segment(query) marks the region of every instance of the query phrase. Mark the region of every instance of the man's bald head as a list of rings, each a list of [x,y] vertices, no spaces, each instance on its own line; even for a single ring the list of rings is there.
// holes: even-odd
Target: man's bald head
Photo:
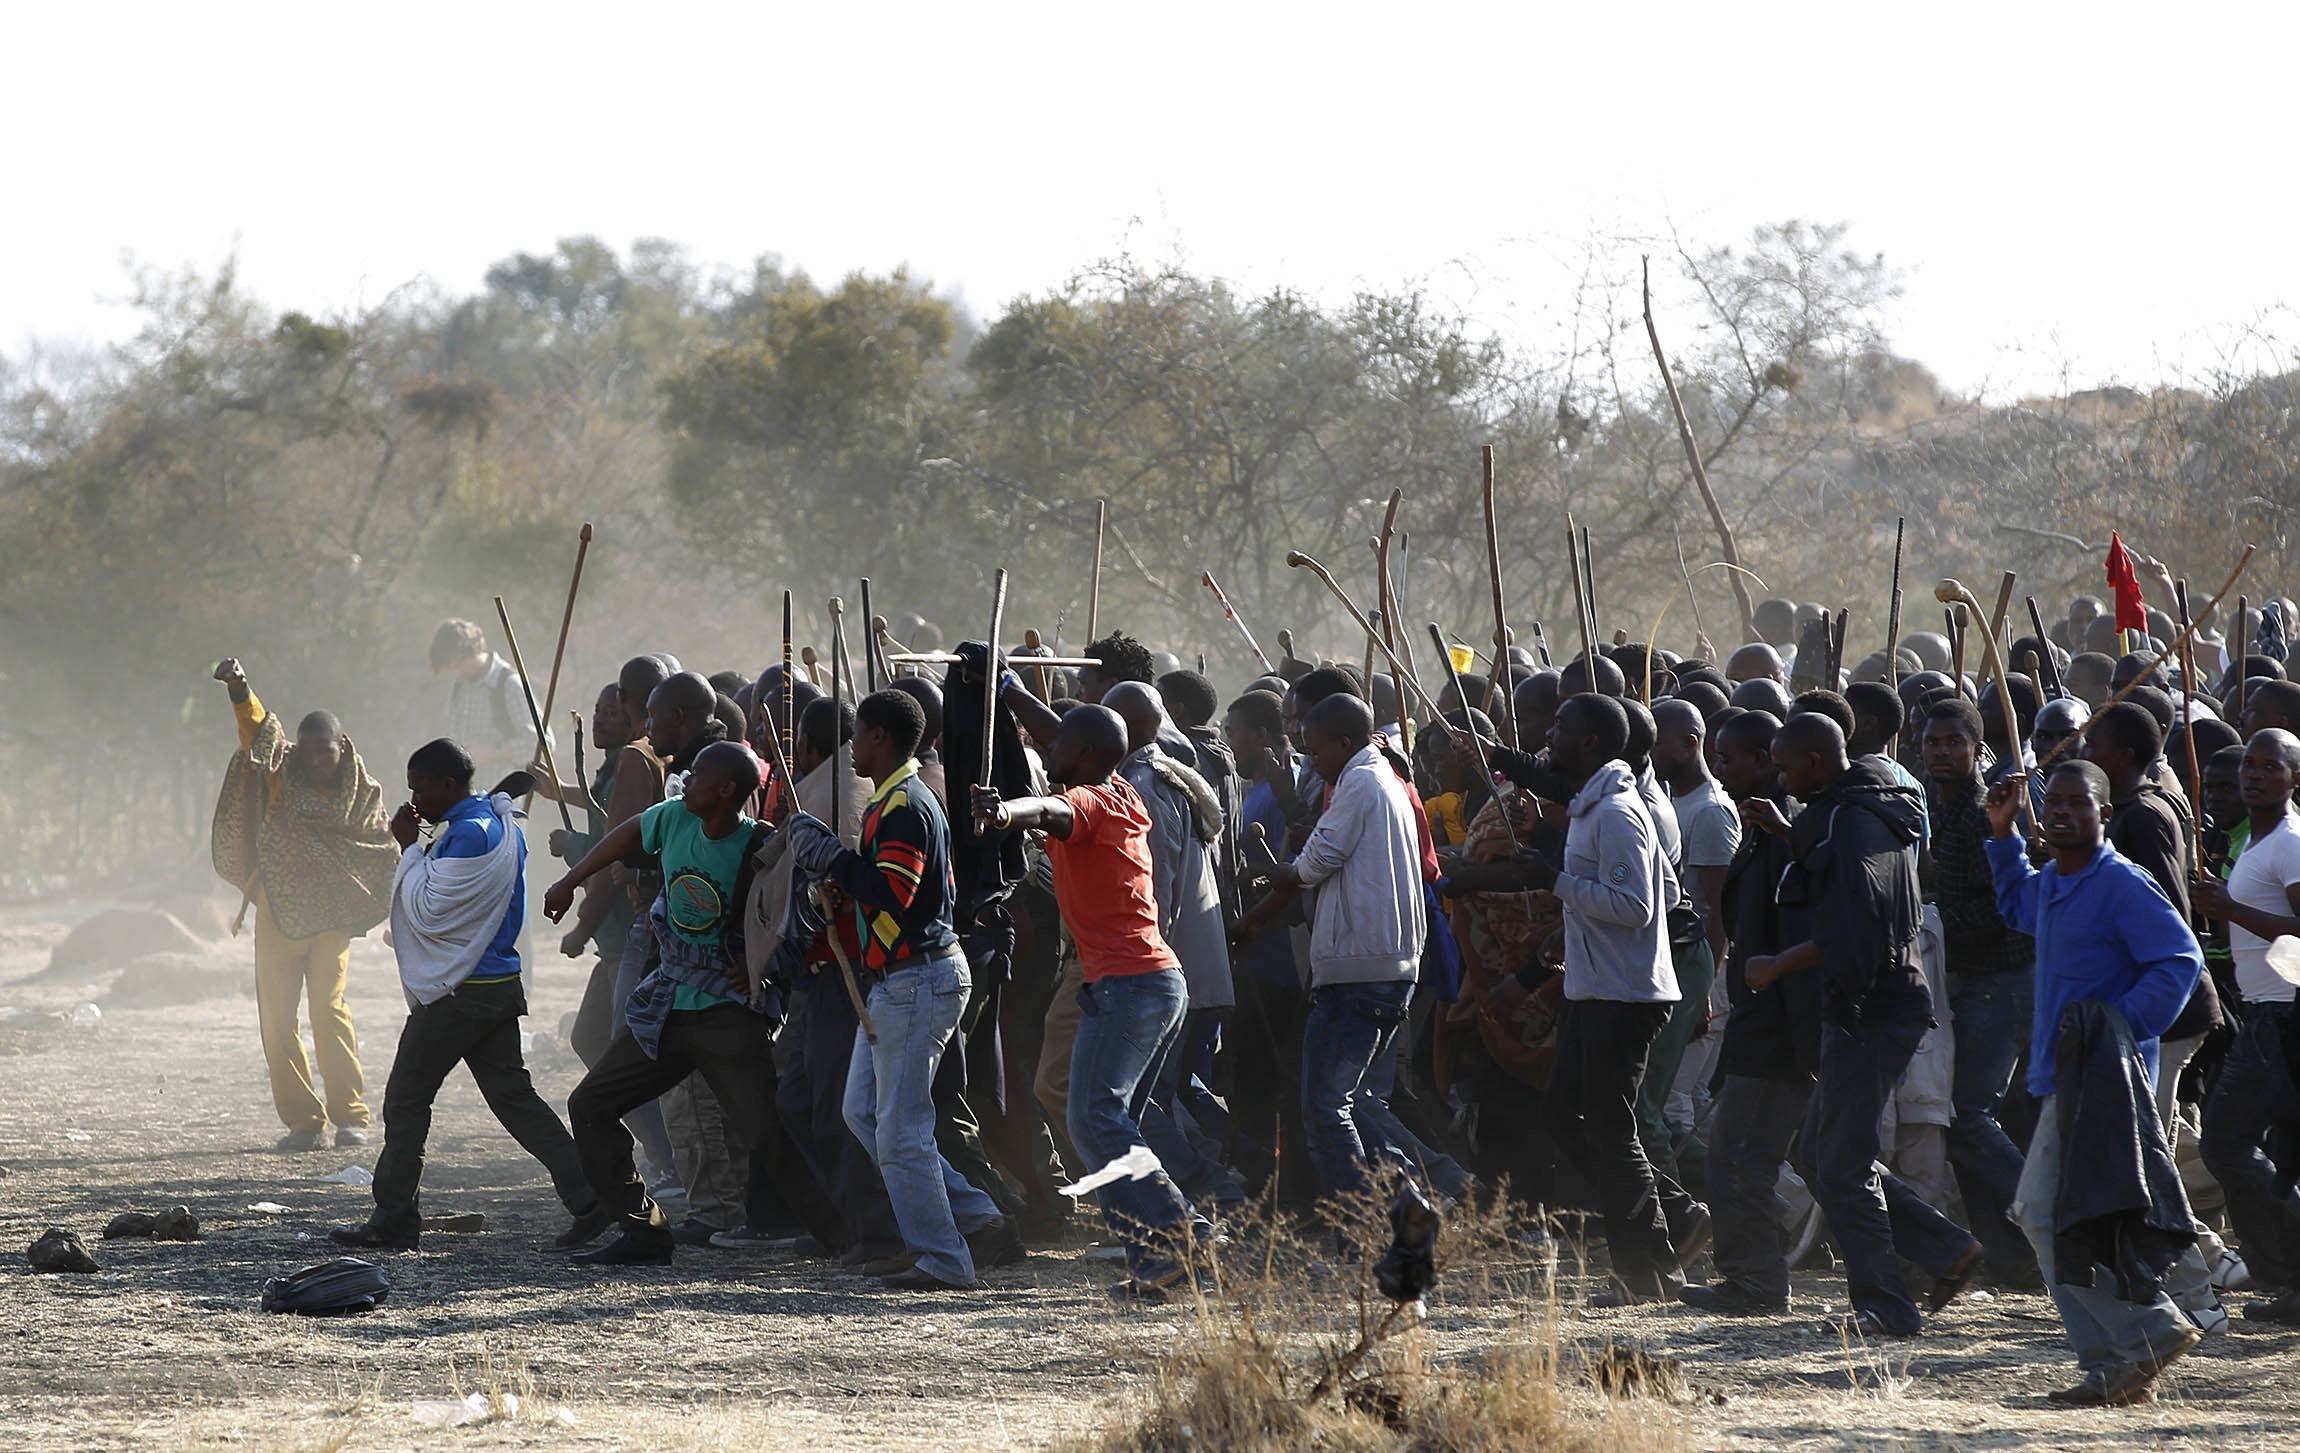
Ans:
[[[1841,770],[1846,764],[1846,741],[1844,733],[1836,721],[1818,712],[1807,711],[1793,714],[1784,721],[1775,738],[1776,750],[1817,757]]]
[[[1370,741],[1375,725],[1373,714],[1367,703],[1353,696],[1336,695],[1319,702],[1305,717],[1303,722],[1305,733],[1316,733],[1348,745],[1353,752],[1362,748]]]
[[[1691,702],[1673,697],[1656,702],[1651,709],[1657,738],[1692,736],[1698,738],[1704,734],[1706,727],[1705,715]]]
[[[2300,729],[2300,683],[2274,680],[2250,685],[2242,725],[2252,735],[2271,728],[2289,732]]]
[[[650,702],[658,700],[672,709],[709,714],[714,710],[719,693],[706,677],[696,672],[683,671],[668,676],[650,695]]]
[[[1581,657],[1567,663],[1559,672],[1559,694],[1563,697],[1592,693],[1617,699],[1626,693],[1627,681],[1622,669],[1609,658],[1600,655],[1593,658]]]
[[[2300,735],[2281,728],[2267,728],[2256,732],[2247,744],[2248,748],[2264,747],[2277,753],[2286,767],[2296,775],[2300,775]]]
[[[1760,642],[1745,645],[1735,651],[1728,660],[1726,674],[1728,681],[1735,685],[1754,679],[1768,679],[1786,684],[1786,670],[1779,652],[1771,645]]]
[[[618,675],[618,689],[627,709],[633,712],[642,712],[652,693],[673,673],[660,656],[650,654],[634,657],[624,663]]]
[[[1792,700],[1785,685],[1771,677],[1757,677],[1737,684],[1729,698],[1729,705],[1749,711],[1761,711],[1785,720],[1792,710]]]
[[[1055,780],[1071,787],[1106,781],[1112,769],[1128,754],[1126,723],[1109,707],[1097,704],[1082,704],[1063,714],[1050,753],[1050,771]]]
[[[1107,689],[1100,704],[1116,713],[1126,726],[1129,751],[1136,751],[1156,740],[1166,719],[1163,700],[1155,687],[1141,682],[1121,681]]]

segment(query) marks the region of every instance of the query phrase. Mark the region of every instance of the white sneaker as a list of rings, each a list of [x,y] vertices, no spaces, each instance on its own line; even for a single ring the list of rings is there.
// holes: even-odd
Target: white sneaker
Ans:
[[[2210,1273],[2210,1283],[2217,1291],[2228,1292],[2243,1290],[2251,1286],[2252,1281],[2247,1264],[2237,1253],[2224,1249],[2219,1260]]]
[[[2185,1315],[2203,1333],[2212,1334],[2225,1331],[2231,1319],[2224,1306],[2216,1300],[2204,1308],[2186,1311]]]

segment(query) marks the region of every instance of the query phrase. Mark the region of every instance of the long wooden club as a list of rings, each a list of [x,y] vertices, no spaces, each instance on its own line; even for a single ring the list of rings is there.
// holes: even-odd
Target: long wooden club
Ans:
[[[2017,762],[2020,751],[2018,719],[2006,672],[1992,631],[1983,631],[1982,638],[1986,667],[1992,673],[1999,692],[2000,710],[2011,750]],[[1972,611],[1976,620],[1981,619],[1979,603],[1960,581],[1946,577],[1935,586],[1935,598],[1946,605],[1962,603]],[[2025,788],[2020,795],[2021,817],[2032,835],[2036,826],[2030,797]]]
[[[2194,739],[2195,705],[2193,644],[2186,631],[2191,624],[2186,579],[2175,581],[2175,599],[2183,634],[2180,651],[2182,699],[2182,734],[2188,770],[2188,795],[2191,818],[2191,834],[2189,840],[2189,870],[2194,873],[2200,869],[2204,824],[2202,813],[2202,788],[2197,751]]]
[[[1308,569],[1323,582],[1366,636],[1382,651],[1393,671],[1403,681],[1432,717],[1442,723],[1442,711],[1414,676],[1380,639],[1378,632],[1325,567],[1303,551],[1289,551],[1285,559],[1289,568]]]
[[[520,648],[502,596],[495,596],[494,600],[520,682],[523,696],[530,712],[545,766],[555,787],[563,780],[559,775],[543,716],[524,667]],[[575,832],[570,811],[561,794],[555,790],[552,795],[559,808],[565,830],[571,837]]]
[[[542,710],[542,717],[546,722],[552,718],[561,670],[587,551],[593,537],[593,526],[586,521],[580,528],[578,550],[571,576]]]
[[[1495,449],[1491,444],[1482,447],[1482,508],[1490,586],[1494,615],[1494,671],[1489,680],[1485,709],[1490,717],[1494,715],[1496,695],[1511,677],[1506,668],[1511,641],[1506,618],[1498,533],[1497,498],[1497,467]],[[1512,748],[1522,747],[1516,736],[1515,713],[1510,712]]]
[[[1444,633],[1437,622],[1429,622],[1428,629],[1457,695],[1467,709],[1467,698],[1459,673],[1453,662]],[[1482,739],[1465,717],[1466,732],[1456,734],[1456,738],[1464,734],[1470,739],[1481,775],[1491,791],[1499,792]],[[1500,800],[1498,813],[1515,854],[1523,851],[1510,816],[1510,803]]]
[[[998,656],[1008,585],[1008,572],[1003,566],[995,571],[993,600],[986,646],[983,714],[978,785],[992,785],[997,704],[999,692]]]

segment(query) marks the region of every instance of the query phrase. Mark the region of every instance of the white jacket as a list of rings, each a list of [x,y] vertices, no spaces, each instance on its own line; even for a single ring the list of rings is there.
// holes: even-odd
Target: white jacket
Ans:
[[[1316,887],[1310,954],[1312,986],[1415,980],[1427,929],[1417,823],[1407,791],[1382,755],[1370,744],[1350,759],[1321,818],[1294,863],[1305,885]]]

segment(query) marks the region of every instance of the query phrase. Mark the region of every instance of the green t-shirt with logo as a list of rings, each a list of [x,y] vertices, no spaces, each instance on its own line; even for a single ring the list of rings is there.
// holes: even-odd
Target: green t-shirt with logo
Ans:
[[[745,815],[725,838],[714,840],[706,835],[701,819],[689,812],[680,798],[671,798],[648,809],[641,817],[641,846],[660,860],[666,916],[673,930],[687,941],[720,957],[729,914],[739,908],[732,901],[745,849],[751,841],[755,822]],[[738,1000],[683,984],[676,988],[673,1008],[691,1010]]]

